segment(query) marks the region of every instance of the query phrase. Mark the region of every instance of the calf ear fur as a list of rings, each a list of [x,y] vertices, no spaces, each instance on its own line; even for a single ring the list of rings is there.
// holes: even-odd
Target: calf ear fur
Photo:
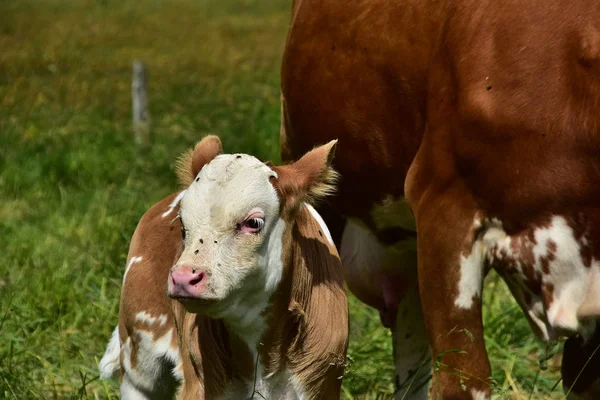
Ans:
[[[176,172],[179,182],[184,186],[189,186],[200,171],[204,165],[208,164],[218,155],[222,153],[222,144],[219,138],[214,135],[208,135],[198,142],[193,150],[190,149],[181,155],[175,163]]]
[[[332,162],[337,144],[337,139],[326,144],[315,148],[306,154],[297,161],[288,165],[272,167],[278,176],[273,182],[280,195],[283,210],[291,211],[295,209],[303,202],[314,204],[323,198],[334,193],[339,175],[332,167]]]

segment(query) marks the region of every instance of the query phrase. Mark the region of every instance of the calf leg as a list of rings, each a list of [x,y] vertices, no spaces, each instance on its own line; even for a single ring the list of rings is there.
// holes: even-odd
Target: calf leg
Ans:
[[[133,335],[124,340],[121,362],[121,366],[123,373],[121,385],[121,400],[143,400],[174,399],[183,378],[180,369],[179,349],[171,346],[172,342],[172,335],[176,333],[174,327],[161,337],[156,337],[150,332],[142,330],[134,330]]]
[[[434,399],[452,400],[457,399],[486,399],[490,397],[490,388],[489,379],[491,370],[484,343],[481,306],[481,293],[484,275],[483,250],[477,239],[477,227],[474,223],[474,211],[460,202],[460,197],[450,198],[439,195],[420,203],[424,207],[416,208],[418,265],[419,282],[423,311],[431,345],[434,367],[432,394]]]
[[[416,285],[405,294],[399,304],[395,325],[392,330],[393,338],[394,356],[396,371],[396,400],[416,400],[427,399],[429,383],[431,376],[430,352],[419,295]]]

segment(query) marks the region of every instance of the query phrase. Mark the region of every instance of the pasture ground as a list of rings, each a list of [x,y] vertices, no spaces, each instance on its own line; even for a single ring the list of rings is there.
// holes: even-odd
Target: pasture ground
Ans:
[[[129,239],[142,213],[159,199],[178,188],[172,169],[174,158],[208,132],[221,135],[226,152],[245,152],[278,162],[279,98],[279,66],[289,18],[290,2],[270,0],[233,0],[203,1],[181,0],[0,0],[0,399],[117,398],[118,388],[115,381],[98,381],[97,365],[117,320],[119,293]],[[560,384],[553,390],[558,378],[559,356],[551,357],[549,369],[538,374],[542,346],[533,337],[524,318],[503,284],[492,275],[486,283],[485,318],[488,350],[492,359],[497,398],[563,398]],[[351,298],[352,323],[348,370],[344,380],[344,398],[389,399],[394,388],[390,333],[380,326],[377,313]],[[132,140],[130,90],[131,62],[138,57],[149,64],[153,143],[148,149],[136,149]]]

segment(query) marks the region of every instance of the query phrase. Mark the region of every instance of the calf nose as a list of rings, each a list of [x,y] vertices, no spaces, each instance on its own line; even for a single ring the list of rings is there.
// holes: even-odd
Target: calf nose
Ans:
[[[206,273],[199,269],[193,268],[190,266],[181,266],[170,271],[168,290],[170,296],[175,297],[199,297],[204,290],[206,278]]]

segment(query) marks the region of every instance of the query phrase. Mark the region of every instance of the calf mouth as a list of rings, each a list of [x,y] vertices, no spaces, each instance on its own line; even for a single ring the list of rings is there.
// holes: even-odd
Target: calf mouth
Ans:
[[[187,311],[196,314],[203,314],[208,315],[211,309],[217,306],[219,299],[203,298],[188,296],[178,296],[169,294],[169,298],[177,301],[182,304]]]

